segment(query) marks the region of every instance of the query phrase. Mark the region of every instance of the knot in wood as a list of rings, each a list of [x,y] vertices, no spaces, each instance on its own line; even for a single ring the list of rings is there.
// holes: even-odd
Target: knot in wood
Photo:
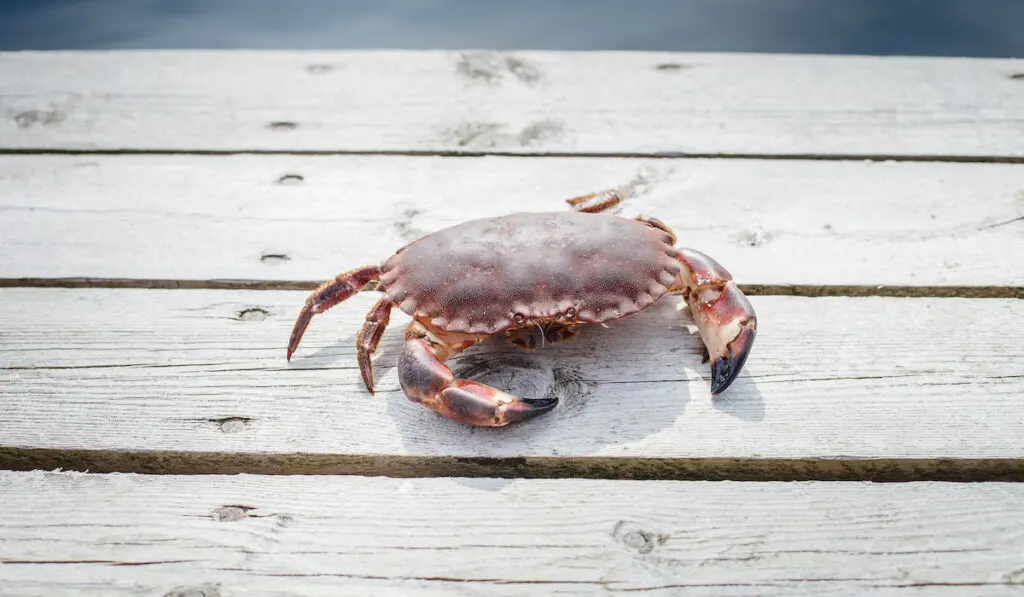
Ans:
[[[615,539],[627,547],[642,555],[650,554],[656,547],[665,543],[668,539],[668,535],[651,532],[640,527],[634,523],[625,521],[621,521],[616,524],[612,534]]]
[[[241,311],[237,314],[237,318],[241,321],[252,322],[256,322],[263,321],[270,312],[258,307],[251,307]]]
[[[260,257],[260,261],[265,264],[276,265],[289,261],[291,258],[287,254],[281,253],[265,253]]]
[[[654,537],[651,533],[641,530],[627,532],[622,538],[622,541],[625,545],[634,549],[643,554],[649,553],[654,550],[655,544]]]
[[[226,505],[216,508],[212,513],[213,518],[219,522],[235,522],[243,519],[248,516],[248,512],[256,508],[240,505]]]
[[[237,433],[247,430],[252,419],[246,417],[227,417],[223,418],[206,419],[208,422],[216,424],[222,433]]]
[[[164,597],[221,597],[220,585],[209,583],[200,585],[176,587],[164,595]]]

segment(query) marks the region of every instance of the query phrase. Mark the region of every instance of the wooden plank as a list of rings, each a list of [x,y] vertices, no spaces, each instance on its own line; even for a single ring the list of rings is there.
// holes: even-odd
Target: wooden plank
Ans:
[[[586,330],[575,340],[527,353],[499,340],[479,345],[453,360],[453,371],[529,396],[558,396],[558,409],[526,424],[497,429],[472,428],[444,419],[404,398],[393,368],[408,317],[396,310],[375,361],[377,395],[371,398],[359,380],[353,338],[377,293],[362,293],[316,319],[291,365],[283,353],[293,320],[306,292],[105,289],[4,289],[0,291],[0,430],[0,468],[66,468],[138,471],[371,472],[390,475],[527,473],[541,475],[767,478],[1024,478],[1024,301],[1001,299],[927,299],[755,297],[760,336],[744,372],[727,393],[712,401],[693,321],[677,299],[667,299],[636,315]],[[474,458],[506,459],[476,470]]]
[[[621,209],[624,216],[655,215],[677,229],[683,244],[702,249],[725,263],[742,285],[1024,285],[1024,272],[1019,257],[1024,251],[1024,165],[743,160],[657,160],[553,158],[440,158],[379,156],[3,156],[0,165],[0,278],[71,277],[201,280],[230,279],[321,281],[360,264],[381,262],[396,249],[423,234],[469,219],[519,211],[564,209],[564,198],[607,187],[623,187],[636,193]]]
[[[940,484],[732,483],[563,480],[435,479],[404,480],[354,477],[154,476],[0,472],[0,586],[11,595],[229,595],[257,593],[279,595],[540,595],[588,595],[640,591],[645,594],[736,595],[1017,595],[1024,580],[1024,484]]]
[[[714,154],[1024,157],[1024,87],[1019,79],[1024,60],[992,59],[623,52],[553,53],[363,52],[29,52],[0,54],[0,149],[229,151],[252,150],[551,153]]]

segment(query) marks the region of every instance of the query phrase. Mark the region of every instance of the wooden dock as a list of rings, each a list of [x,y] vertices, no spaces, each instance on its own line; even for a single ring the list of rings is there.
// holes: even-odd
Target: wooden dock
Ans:
[[[226,597],[237,595],[1024,595],[1024,60],[636,53],[358,52],[0,52],[0,596],[131,595]],[[354,266],[377,262],[427,232],[470,219],[519,211],[561,210],[567,198],[612,186],[629,192],[621,214],[655,216],[676,229],[682,243],[721,260],[752,299],[760,321],[757,341],[743,374],[726,393],[712,400],[696,328],[680,299],[670,299],[606,327],[592,326],[571,342],[525,352],[496,339],[453,359],[454,371],[527,396],[557,396],[560,406],[543,417],[501,429],[475,429],[442,418],[404,398],[393,370],[408,317],[396,309],[375,360],[377,395],[370,397],[359,378],[354,337],[378,293],[365,291],[316,320],[291,364],[284,359],[289,330],[310,288]]]

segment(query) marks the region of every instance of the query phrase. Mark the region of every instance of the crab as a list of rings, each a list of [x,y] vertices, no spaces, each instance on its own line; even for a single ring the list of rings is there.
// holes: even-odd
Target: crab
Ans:
[[[541,342],[559,342],[575,336],[581,324],[601,324],[641,311],[665,296],[682,294],[691,312],[711,367],[710,393],[715,396],[729,387],[743,367],[756,337],[757,321],[753,307],[725,268],[703,252],[676,246],[676,234],[660,220],[645,217],[627,218],[605,212],[625,199],[618,190],[606,190],[569,199],[570,211],[519,213],[465,222],[427,235],[403,247],[380,265],[368,265],[343,273],[315,288],[302,307],[290,336],[286,357],[290,361],[313,316],[332,308],[374,282],[384,295],[370,310],[356,338],[358,365],[367,391],[374,393],[371,357],[380,342],[394,305],[412,317],[397,366],[400,385],[407,398],[451,419],[472,425],[496,427],[519,422],[553,410],[558,398],[525,399],[472,380],[456,378],[444,361],[491,336],[502,335],[523,348],[535,346],[534,331],[540,331]]]

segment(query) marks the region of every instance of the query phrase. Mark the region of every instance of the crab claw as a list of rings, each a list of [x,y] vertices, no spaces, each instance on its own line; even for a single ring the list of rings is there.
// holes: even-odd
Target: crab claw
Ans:
[[[705,345],[711,369],[711,391],[713,395],[721,393],[735,380],[745,363],[756,337],[757,321],[754,309],[745,295],[733,281],[729,272],[707,255],[690,249],[682,249],[679,261],[686,267],[681,278],[685,295],[699,333]]]
[[[752,347],[756,332],[754,328],[744,327],[739,334],[728,346],[728,354],[719,358],[711,363],[712,378],[711,383],[711,394],[716,395],[728,388],[742,368]]]
[[[558,404],[557,398],[531,400],[521,399],[486,385],[471,380],[455,379],[450,386],[441,392],[439,400],[452,415],[453,419],[476,425],[491,426],[499,426],[522,421],[550,411]]]
[[[438,354],[450,356],[454,351],[452,346],[444,344],[436,336],[410,337],[406,342],[398,364],[399,381],[406,395],[412,400],[452,420],[477,426],[498,427],[522,421],[550,411],[557,405],[558,399],[524,400],[487,385],[475,381],[455,378],[450,369],[439,360]]]
[[[700,335],[708,352],[712,376],[711,391],[713,395],[721,393],[734,381],[743,367],[750,352],[756,335],[756,317],[750,303],[734,282],[730,281],[718,288],[705,288],[689,293],[688,302]]]

